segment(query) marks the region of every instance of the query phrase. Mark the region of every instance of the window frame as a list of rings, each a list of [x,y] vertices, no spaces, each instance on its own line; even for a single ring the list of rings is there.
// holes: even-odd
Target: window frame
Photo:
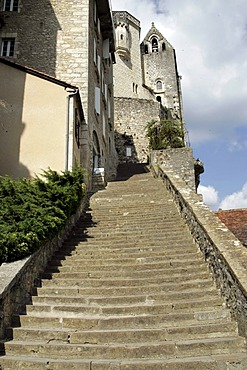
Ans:
[[[3,11],[18,12],[19,8],[19,0],[4,0],[4,2]]]
[[[14,57],[15,47],[15,38],[13,37],[3,37],[1,40],[1,45],[0,56],[3,57]],[[6,52],[5,50],[6,47]]]

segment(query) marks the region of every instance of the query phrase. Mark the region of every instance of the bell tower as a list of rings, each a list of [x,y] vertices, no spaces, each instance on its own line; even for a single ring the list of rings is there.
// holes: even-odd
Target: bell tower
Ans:
[[[141,45],[144,84],[148,86],[152,90],[156,100],[169,109],[174,119],[183,120],[182,105],[180,82],[180,76],[178,75],[175,51],[171,44],[168,42],[155,26],[153,22],[151,28],[144,39]]]

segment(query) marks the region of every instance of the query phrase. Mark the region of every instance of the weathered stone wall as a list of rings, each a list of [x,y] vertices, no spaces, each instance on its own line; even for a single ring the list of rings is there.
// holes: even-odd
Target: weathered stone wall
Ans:
[[[44,271],[47,264],[54,254],[60,247],[73,227],[80,217],[87,205],[88,201],[87,197],[85,196],[81,203],[79,208],[75,215],[71,217],[62,231],[51,241],[46,244],[28,258],[12,263],[5,263],[0,266],[0,339],[4,338],[6,334],[6,330],[10,325],[13,318],[13,314],[17,313],[23,307],[30,301],[32,292],[35,285],[35,282],[39,280],[39,274]]]
[[[162,178],[166,187],[171,192],[179,210],[204,257],[207,262],[215,280],[215,282],[230,309],[233,316],[237,321],[240,335],[247,337],[247,250],[240,242],[208,207],[204,204],[200,195],[198,195],[186,184],[176,166],[171,166],[170,162],[163,161],[163,164],[154,163],[154,169],[157,176]]]
[[[178,78],[176,68],[176,62],[174,56],[174,49],[167,43],[166,50],[155,53],[143,54],[142,56],[143,60],[144,76],[144,83],[155,91],[156,94],[162,98],[162,104],[168,108],[172,109],[176,112],[178,117],[180,117],[179,107],[179,103]],[[162,81],[162,88],[159,90],[156,89],[156,84],[157,80]]]
[[[78,87],[80,91],[86,123],[83,131],[81,160],[88,173],[88,185],[91,186],[91,178],[93,170],[93,145],[92,141],[93,131],[97,134],[100,145],[100,153],[105,170],[106,179],[112,177],[116,171],[116,154],[114,150],[113,81],[111,54],[109,59],[103,58],[103,41],[107,38],[113,37],[113,33],[103,34],[102,22],[106,19],[111,17],[111,13],[100,15],[100,10],[107,2],[87,0],[76,1],[58,0],[40,0],[36,2],[32,0],[21,0],[18,12],[2,11],[4,0],[0,0],[0,17],[3,21],[3,25],[0,30],[0,42],[2,37],[14,37],[16,41],[14,56],[11,60],[45,73]],[[100,112],[96,114],[95,105],[95,87],[99,87]]]
[[[127,12],[113,12],[116,32],[116,63],[113,68],[114,74],[114,97],[122,97],[138,99],[154,99],[153,95],[148,90],[143,87],[143,73],[141,63],[140,40],[140,22]]]
[[[169,148],[171,149],[152,151],[151,154],[151,162],[154,166],[156,164],[161,166],[165,165],[166,169],[169,168],[173,171],[175,168],[176,173],[191,189],[195,190],[195,182],[194,161],[192,148],[181,148],[177,149]]]
[[[148,138],[146,136],[146,124],[153,119],[159,121],[160,105],[158,102],[142,99],[120,98],[114,98],[115,106],[115,116],[116,146],[118,153],[120,163],[129,162],[140,162],[144,163],[148,162],[149,150]],[[127,148],[131,148],[131,155],[127,157]]]

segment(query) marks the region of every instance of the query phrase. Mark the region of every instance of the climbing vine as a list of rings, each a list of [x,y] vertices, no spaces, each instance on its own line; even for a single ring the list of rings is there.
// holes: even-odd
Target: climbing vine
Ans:
[[[174,120],[162,120],[158,121],[152,120],[147,124],[146,128],[147,132],[147,136],[149,139],[149,145],[152,150],[155,150],[171,148],[180,148],[185,146],[184,141],[184,133],[181,127],[180,121]]]

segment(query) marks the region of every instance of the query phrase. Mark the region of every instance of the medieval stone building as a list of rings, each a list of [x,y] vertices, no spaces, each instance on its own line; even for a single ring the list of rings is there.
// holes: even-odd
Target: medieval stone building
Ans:
[[[115,122],[116,136],[116,144],[120,162],[147,162],[149,150],[145,127],[149,121],[164,118],[168,118],[177,119],[183,128],[183,112],[180,79],[177,68],[175,50],[153,24],[140,46],[140,22],[127,12],[121,11],[113,12],[113,14],[116,36],[116,63],[114,67]]]
[[[112,65],[114,61],[115,44],[114,39],[114,30],[111,12],[108,0],[86,0],[69,2],[65,0],[0,0],[0,56],[54,77],[79,88],[85,119],[85,124],[81,133],[80,144],[82,148],[81,163],[87,169],[89,186],[94,172],[104,174],[105,181],[115,174],[116,161],[114,141],[113,92],[113,82]]]

